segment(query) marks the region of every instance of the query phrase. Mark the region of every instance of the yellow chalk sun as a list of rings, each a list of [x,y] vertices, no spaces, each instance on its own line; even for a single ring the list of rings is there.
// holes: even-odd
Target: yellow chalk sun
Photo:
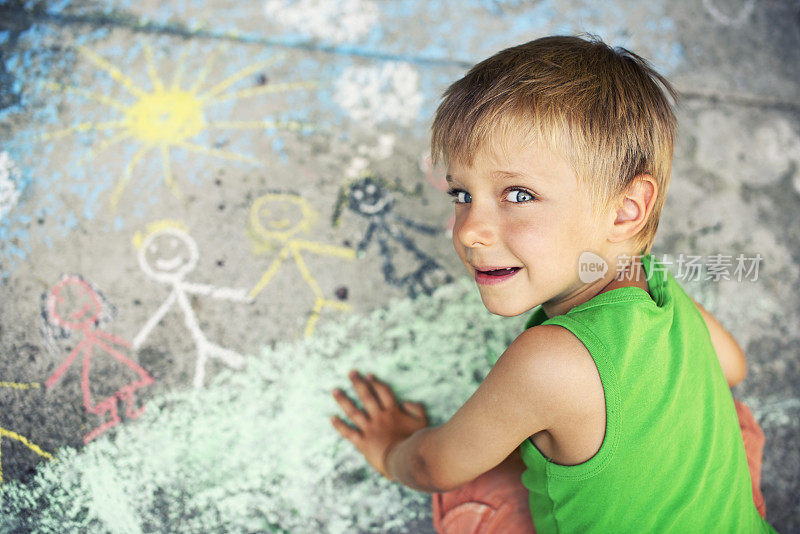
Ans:
[[[182,90],[158,91],[143,97],[127,110],[125,119],[133,136],[146,143],[153,144],[172,143],[182,142],[201,133],[205,129],[206,123],[203,113],[203,104],[194,94]]]
[[[181,194],[171,175],[170,150],[177,148],[217,158],[260,164],[260,160],[244,154],[218,149],[212,149],[192,142],[193,138],[210,129],[244,130],[282,129],[289,130],[313,129],[311,125],[294,121],[208,121],[205,116],[207,108],[212,104],[273,93],[313,88],[317,82],[309,81],[271,84],[229,92],[229,88],[237,82],[278,60],[280,56],[249,65],[206,91],[201,89],[220,51],[211,54],[199,72],[193,84],[187,88],[181,87],[181,78],[186,65],[188,46],[183,49],[177,63],[169,87],[158,77],[151,47],[145,44],[144,51],[148,74],[153,87],[150,91],[140,88],[123,72],[96,53],[84,47],[79,48],[80,53],[97,67],[108,74],[135,98],[134,103],[127,103],[90,90],[49,82],[48,87],[80,95],[103,104],[120,112],[121,118],[104,122],[86,122],[42,135],[41,140],[50,140],[85,131],[109,130],[114,134],[94,146],[79,164],[124,141],[136,141],[139,147],[125,167],[122,177],[111,195],[110,204],[114,209],[140,161],[153,151],[160,153],[164,175],[164,182],[178,198]]]

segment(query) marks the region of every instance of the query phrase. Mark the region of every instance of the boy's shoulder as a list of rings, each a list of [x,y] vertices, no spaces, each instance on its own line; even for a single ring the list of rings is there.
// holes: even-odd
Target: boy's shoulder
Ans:
[[[550,407],[561,412],[560,416],[576,410],[583,413],[594,410],[598,399],[596,393],[601,392],[599,400],[602,402],[602,386],[597,368],[588,349],[570,330],[557,325],[540,325],[528,328],[520,334],[508,348],[501,358],[506,360],[505,364],[530,378],[532,384],[552,403]]]
[[[504,355],[521,365],[532,366],[542,371],[549,370],[553,372],[553,378],[562,373],[579,372],[583,370],[594,370],[594,363],[586,346],[568,329],[558,325],[547,324],[530,327],[523,331],[509,346]]]
[[[510,365],[516,364],[516,371],[525,377],[525,381],[535,393],[532,397],[531,409],[539,412],[549,438],[535,442],[542,453],[557,462],[566,463],[579,463],[593,456],[602,444],[605,425],[605,395],[598,370],[593,359],[585,345],[569,330],[557,325],[541,325],[529,328],[520,334],[507,350]]]

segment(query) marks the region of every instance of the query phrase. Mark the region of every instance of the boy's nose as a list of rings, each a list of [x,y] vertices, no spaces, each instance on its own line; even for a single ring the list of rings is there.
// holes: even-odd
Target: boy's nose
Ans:
[[[461,244],[466,247],[472,248],[491,245],[494,241],[496,236],[496,232],[487,214],[480,211],[473,205],[469,209],[468,213],[459,226],[457,220],[455,232]]]

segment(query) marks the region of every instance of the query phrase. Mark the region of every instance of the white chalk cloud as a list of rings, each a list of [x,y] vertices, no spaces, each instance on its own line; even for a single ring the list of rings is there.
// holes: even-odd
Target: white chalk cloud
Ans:
[[[376,144],[372,145],[360,144],[356,149],[356,154],[351,160],[345,171],[345,176],[351,179],[355,179],[361,176],[368,171],[369,167],[372,162],[386,159],[393,154],[394,148],[396,141],[396,135],[390,134],[381,134],[377,136]]]
[[[348,114],[353,120],[372,125],[386,121],[391,121],[404,125],[410,124],[419,114],[423,101],[423,96],[419,88],[419,75],[416,69],[406,62],[392,62],[376,67],[349,67],[336,82],[334,99]]]
[[[0,222],[16,205],[19,198],[19,191],[17,185],[19,178],[19,172],[15,164],[6,151],[0,152]]]
[[[286,28],[300,32],[308,36],[338,43],[354,41],[368,33],[378,20],[378,8],[373,2],[366,0],[340,0],[335,2],[328,0],[267,0],[263,6],[264,15],[269,19],[276,21]]]

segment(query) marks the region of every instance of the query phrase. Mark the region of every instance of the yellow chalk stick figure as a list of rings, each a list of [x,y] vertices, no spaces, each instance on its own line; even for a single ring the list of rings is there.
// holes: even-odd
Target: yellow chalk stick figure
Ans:
[[[5,437],[18,441],[40,456],[49,459],[53,459],[53,455],[43,450],[37,445],[31,442],[25,437],[15,432],[0,427],[0,485],[3,481],[2,460],[2,440]],[[0,387],[24,390],[35,388],[39,388],[41,384],[35,383],[24,383],[6,382],[0,381]]]
[[[349,310],[350,306],[344,303],[326,298],[310,271],[301,253],[307,251],[320,255],[338,257],[352,261],[356,256],[354,250],[340,246],[328,245],[296,238],[296,234],[309,232],[318,216],[306,200],[296,195],[275,193],[265,195],[256,199],[251,208],[249,224],[250,234],[256,253],[262,254],[280,247],[278,255],[249,294],[252,298],[260,293],[270,281],[284,262],[291,256],[300,270],[303,278],[315,294],[315,303],[304,331],[306,338],[313,333],[320,311],[326,307],[342,311]]]

